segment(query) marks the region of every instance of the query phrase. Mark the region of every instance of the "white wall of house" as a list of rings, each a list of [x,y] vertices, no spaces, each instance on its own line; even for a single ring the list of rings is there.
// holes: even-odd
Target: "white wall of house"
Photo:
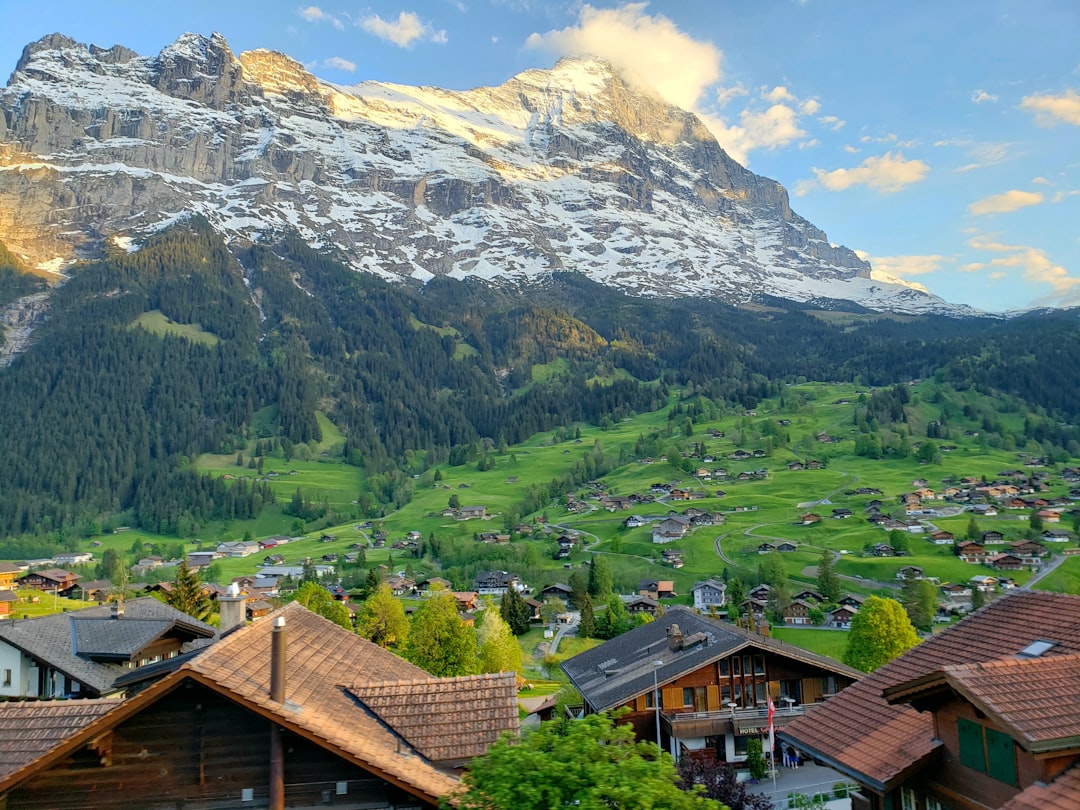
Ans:
[[[36,696],[37,682],[30,679],[30,661],[16,648],[4,642],[0,642],[0,696],[7,697],[21,697]],[[7,681],[10,673],[10,685]]]

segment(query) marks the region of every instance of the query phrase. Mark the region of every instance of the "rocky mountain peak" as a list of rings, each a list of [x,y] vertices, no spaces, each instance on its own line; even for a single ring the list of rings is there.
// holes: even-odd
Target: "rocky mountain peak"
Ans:
[[[345,87],[322,82],[289,56],[260,49],[235,56],[222,36],[185,34],[154,57],[140,57],[118,45],[103,51],[55,34],[28,47],[0,100],[0,239],[32,265],[55,269],[119,236],[124,245],[189,213],[200,213],[230,240],[243,244],[291,228],[315,247],[333,249],[360,271],[423,282],[439,275],[527,286],[565,269],[642,296],[705,296],[740,302],[759,294],[803,301],[850,300],[874,309],[954,312],[958,309],[924,293],[871,276],[871,266],[791,210],[786,189],[732,161],[697,117],[636,87],[608,63],[595,59],[564,59],[550,70],[528,70],[498,85],[463,92],[371,82]]]

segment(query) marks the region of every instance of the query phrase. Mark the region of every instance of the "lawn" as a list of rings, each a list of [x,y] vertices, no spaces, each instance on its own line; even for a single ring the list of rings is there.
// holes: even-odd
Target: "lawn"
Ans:
[[[1075,594],[1080,594],[1080,556],[1075,556],[1067,559],[1052,573],[1032,587],[1038,590]]]
[[[831,658],[841,662],[846,647],[849,636],[848,632],[842,630],[808,629],[785,627],[774,627],[771,632],[772,637],[782,641]]]
[[[173,321],[158,309],[143,313],[131,323],[131,327],[140,327],[154,334],[161,336],[168,335],[182,337],[194,342],[207,346],[214,346],[219,342],[219,338],[211,332],[203,330],[200,324],[182,324]]]
[[[17,591],[18,601],[11,605],[11,618],[32,618],[94,606],[98,603],[56,596],[52,593],[29,589],[21,589]]]

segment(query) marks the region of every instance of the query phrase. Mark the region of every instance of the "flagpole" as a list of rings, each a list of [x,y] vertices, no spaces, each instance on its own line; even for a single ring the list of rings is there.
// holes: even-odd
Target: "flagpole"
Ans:
[[[775,708],[771,695],[768,696],[768,733],[770,757],[774,796],[776,789],[775,746],[774,722]]]

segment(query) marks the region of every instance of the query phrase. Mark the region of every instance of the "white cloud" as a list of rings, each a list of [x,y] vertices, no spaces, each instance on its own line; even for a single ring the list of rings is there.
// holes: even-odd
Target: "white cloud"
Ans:
[[[884,193],[894,193],[911,184],[923,180],[929,171],[929,165],[918,159],[906,160],[902,153],[890,151],[881,156],[872,156],[865,159],[859,166],[849,169],[844,168],[828,171],[813,167],[814,179],[801,181],[795,185],[795,193],[802,197],[817,185],[829,191],[841,191],[859,185],[864,185],[871,189]]]
[[[1038,176],[1032,179],[1032,184],[1047,185],[1051,185],[1050,181],[1046,177]]]
[[[786,101],[795,101],[795,98],[787,88],[782,86],[778,86],[767,92],[763,90],[761,96],[765,100],[774,103],[778,103]]]
[[[989,274],[989,279],[992,281],[997,281],[1007,277],[1007,273],[1001,271],[997,271]]]
[[[883,256],[873,256],[863,251],[856,251],[857,255],[864,260],[871,262],[874,268],[899,278],[904,278],[911,276],[923,275],[935,272],[940,269],[943,262],[948,261],[950,257],[938,254],[919,255]]]
[[[578,24],[543,34],[533,33],[526,40],[526,47],[543,50],[562,56],[593,56],[605,59],[617,68],[634,84],[650,88],[666,100],[686,110],[696,111],[705,90],[721,80],[721,52],[710,43],[698,41],[678,29],[675,24],[661,14],[651,16],[645,13],[647,3],[631,3],[616,9],[598,9],[586,4],[581,8]]]
[[[806,141],[801,142],[797,145],[799,149],[811,148],[816,147],[820,145],[819,139],[814,138]]]
[[[341,70],[348,72],[354,72],[356,68],[356,64],[353,62],[341,57],[336,56],[325,59],[323,62],[323,66]]]
[[[998,96],[981,89],[976,89],[972,95],[972,100],[975,104],[990,103],[996,102],[998,100]]]
[[[723,87],[718,89],[715,94],[715,101],[717,105],[721,107],[725,106],[736,97],[747,96],[750,92],[740,83],[729,87]]]
[[[1072,88],[1059,95],[1044,94],[1024,97],[1021,103],[1021,108],[1033,112],[1037,123],[1044,127],[1051,127],[1062,122],[1080,126],[1080,96]]]
[[[317,6],[309,6],[298,10],[298,14],[307,21],[312,23],[327,22],[338,30],[344,30],[344,24],[338,17],[327,13]]]
[[[845,126],[846,122],[833,115],[827,115],[819,118],[817,120],[834,131],[838,131]]]
[[[1056,204],[1061,202],[1070,197],[1080,194],[1080,191],[1073,190],[1071,191],[1059,191],[1055,193],[1051,201]]]
[[[1044,197],[1041,193],[1016,190],[1011,190],[1002,194],[992,195],[972,203],[968,207],[969,212],[975,216],[1013,212],[1022,208],[1040,204],[1044,201]]]
[[[820,111],[821,105],[816,99],[807,99],[800,104],[799,111],[805,115],[815,115]]]
[[[417,41],[423,39],[442,44],[448,42],[445,30],[436,31],[428,24],[422,22],[417,14],[413,12],[401,11],[396,21],[383,20],[379,15],[371,15],[362,19],[360,25],[365,31],[402,48],[409,48]]]
[[[852,145],[848,144],[843,147],[844,151],[850,154],[856,154],[860,152],[860,149]]]
[[[1049,285],[1052,291],[1033,302],[1036,306],[1074,306],[1080,303],[1080,278],[1071,276],[1063,266],[1054,264],[1045,251],[1031,246],[1006,244],[997,241],[990,235],[976,235],[967,242],[973,249],[1001,254],[986,262],[973,264],[968,267],[989,268],[1017,268],[1021,270],[1025,281]],[[1005,277],[1000,269],[990,275],[994,280]]]

